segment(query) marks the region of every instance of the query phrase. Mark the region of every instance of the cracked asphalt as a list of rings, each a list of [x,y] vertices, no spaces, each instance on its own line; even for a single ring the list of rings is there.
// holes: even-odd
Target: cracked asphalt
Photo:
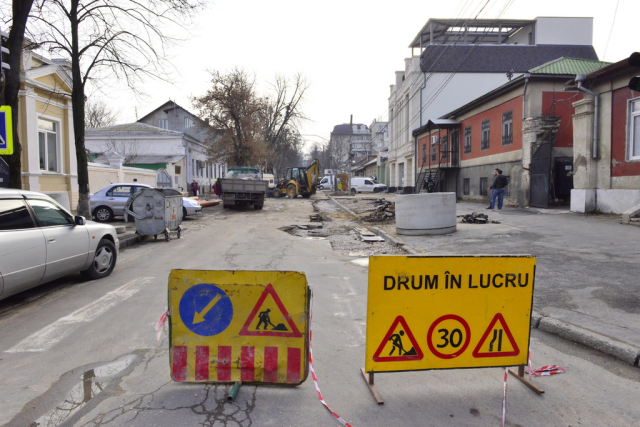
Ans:
[[[332,249],[331,240],[300,237],[277,230],[284,225],[308,223],[313,207],[310,200],[268,199],[263,210],[223,210],[220,206],[206,209],[203,217],[186,219],[183,240],[149,241],[122,251],[114,274],[100,281],[86,281],[75,275],[0,302],[0,426],[213,426],[217,427],[276,426],[335,426],[340,425],[319,402],[311,377],[299,387],[243,386],[234,402],[225,402],[230,385],[173,383],[170,378],[167,335],[157,342],[154,324],[167,307],[167,279],[171,269],[263,269],[304,271],[314,290],[313,340],[315,369],[327,404],[354,426],[498,426],[501,418],[503,369],[486,369],[393,373],[376,375],[376,384],[386,403],[382,407],[375,404],[358,370],[364,363],[367,269],[352,262],[354,258]],[[531,342],[534,367],[555,363],[567,369],[565,374],[533,380],[547,391],[541,397],[511,378],[508,384],[507,426],[640,426],[640,370],[613,359],[534,329]],[[24,340],[32,342],[31,351],[21,351]]]

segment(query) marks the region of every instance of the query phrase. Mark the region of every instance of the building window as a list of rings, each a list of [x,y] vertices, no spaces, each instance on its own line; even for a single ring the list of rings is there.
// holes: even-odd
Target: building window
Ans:
[[[480,178],[480,195],[484,195],[485,196],[487,195],[488,187],[488,178],[484,177],[482,178]]]
[[[640,160],[640,99],[629,100],[628,114],[629,132],[628,131],[629,139],[629,160]]]
[[[185,117],[184,120],[184,124],[185,128],[189,128],[193,127],[193,122],[191,118],[187,117]]]
[[[463,195],[469,195],[470,193],[470,178],[464,178],[463,181]]]
[[[458,130],[454,130],[450,133],[451,141],[451,151],[454,152],[458,152],[459,150],[459,132]]]
[[[437,135],[433,135],[432,137],[431,135],[431,147],[432,145],[431,153],[432,151],[431,157],[431,161],[433,162],[437,161],[437,151],[438,137]]]
[[[59,124],[52,121],[42,119],[38,119],[39,156],[39,162],[40,170],[43,170],[51,172],[59,172],[58,156]]]
[[[486,120],[482,122],[481,127],[481,149],[484,150],[489,149],[490,145],[490,120]]]
[[[448,137],[447,135],[443,135],[441,139],[441,146],[442,154],[441,158],[446,160],[448,157]]]
[[[177,175],[181,174],[181,166],[176,165],[174,168],[176,176]]]
[[[163,129],[168,130],[168,119],[160,119],[159,122],[159,128]]]
[[[426,143],[422,145],[422,162],[423,164],[426,163],[427,157],[427,145]]]
[[[471,126],[464,128],[464,153],[471,153],[471,140],[472,130]]]
[[[507,145],[513,143],[513,111],[509,111],[502,114],[502,145]]]

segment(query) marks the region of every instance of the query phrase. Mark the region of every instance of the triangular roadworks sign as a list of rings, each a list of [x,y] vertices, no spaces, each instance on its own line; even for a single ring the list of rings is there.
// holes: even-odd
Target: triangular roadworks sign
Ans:
[[[477,358],[492,357],[501,357],[514,356],[518,355],[520,351],[510,330],[502,314],[501,313],[497,313],[487,328],[473,352],[473,357]],[[507,338],[512,350],[502,351],[503,346],[502,342],[503,340],[502,331]],[[487,348],[485,343],[489,338],[490,341]],[[492,351],[495,347],[496,351]]]
[[[403,316],[397,316],[382,341],[372,359],[376,362],[409,361],[421,360],[423,357],[423,353],[415,339]],[[381,354],[389,342],[393,335],[402,342],[402,338],[404,338],[404,333],[413,347],[405,351],[405,354],[400,355],[400,349],[392,343],[392,352],[389,354],[393,354],[395,348],[398,348],[398,355],[394,356],[390,355],[382,356]],[[399,323],[401,326],[400,330],[405,332],[402,334],[394,333]]]
[[[268,284],[249,315],[243,327],[239,333],[242,336],[272,336],[296,338],[303,337],[295,324],[290,317],[287,311],[272,285]],[[270,296],[282,315],[286,323],[279,323],[275,325],[266,321],[270,321],[271,309],[275,307],[266,307],[265,300]],[[264,329],[259,331],[260,325],[264,325]],[[264,313],[268,311],[269,316],[265,317]],[[254,330],[256,320],[258,320],[256,328]],[[277,313],[274,310],[273,314]],[[259,319],[256,319],[257,315]]]

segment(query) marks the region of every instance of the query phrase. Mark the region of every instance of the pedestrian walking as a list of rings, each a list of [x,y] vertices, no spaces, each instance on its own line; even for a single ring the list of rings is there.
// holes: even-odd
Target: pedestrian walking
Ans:
[[[498,211],[501,211],[503,206],[503,200],[505,191],[505,187],[509,184],[506,178],[502,173],[502,170],[497,168],[494,171],[494,177],[492,185],[490,188],[491,191],[492,189],[490,206],[487,209],[494,211],[496,203],[496,199],[498,199]]]
[[[194,179],[190,186],[191,188],[191,192],[194,194],[192,195],[197,197],[199,194],[199,186],[195,179]]]

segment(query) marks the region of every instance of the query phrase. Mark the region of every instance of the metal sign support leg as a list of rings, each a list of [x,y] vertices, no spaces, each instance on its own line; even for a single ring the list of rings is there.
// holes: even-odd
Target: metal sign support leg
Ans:
[[[517,374],[514,370],[510,369],[509,368],[509,373],[528,387],[534,391],[539,394],[541,394],[545,393],[545,391],[532,383],[531,381],[524,376],[525,370],[524,366],[520,366],[519,365],[518,370]]]
[[[378,405],[380,405],[384,404],[384,402],[382,398],[374,384],[374,372],[368,373],[365,372],[364,368],[361,368],[361,372],[365,381],[371,392]]]

